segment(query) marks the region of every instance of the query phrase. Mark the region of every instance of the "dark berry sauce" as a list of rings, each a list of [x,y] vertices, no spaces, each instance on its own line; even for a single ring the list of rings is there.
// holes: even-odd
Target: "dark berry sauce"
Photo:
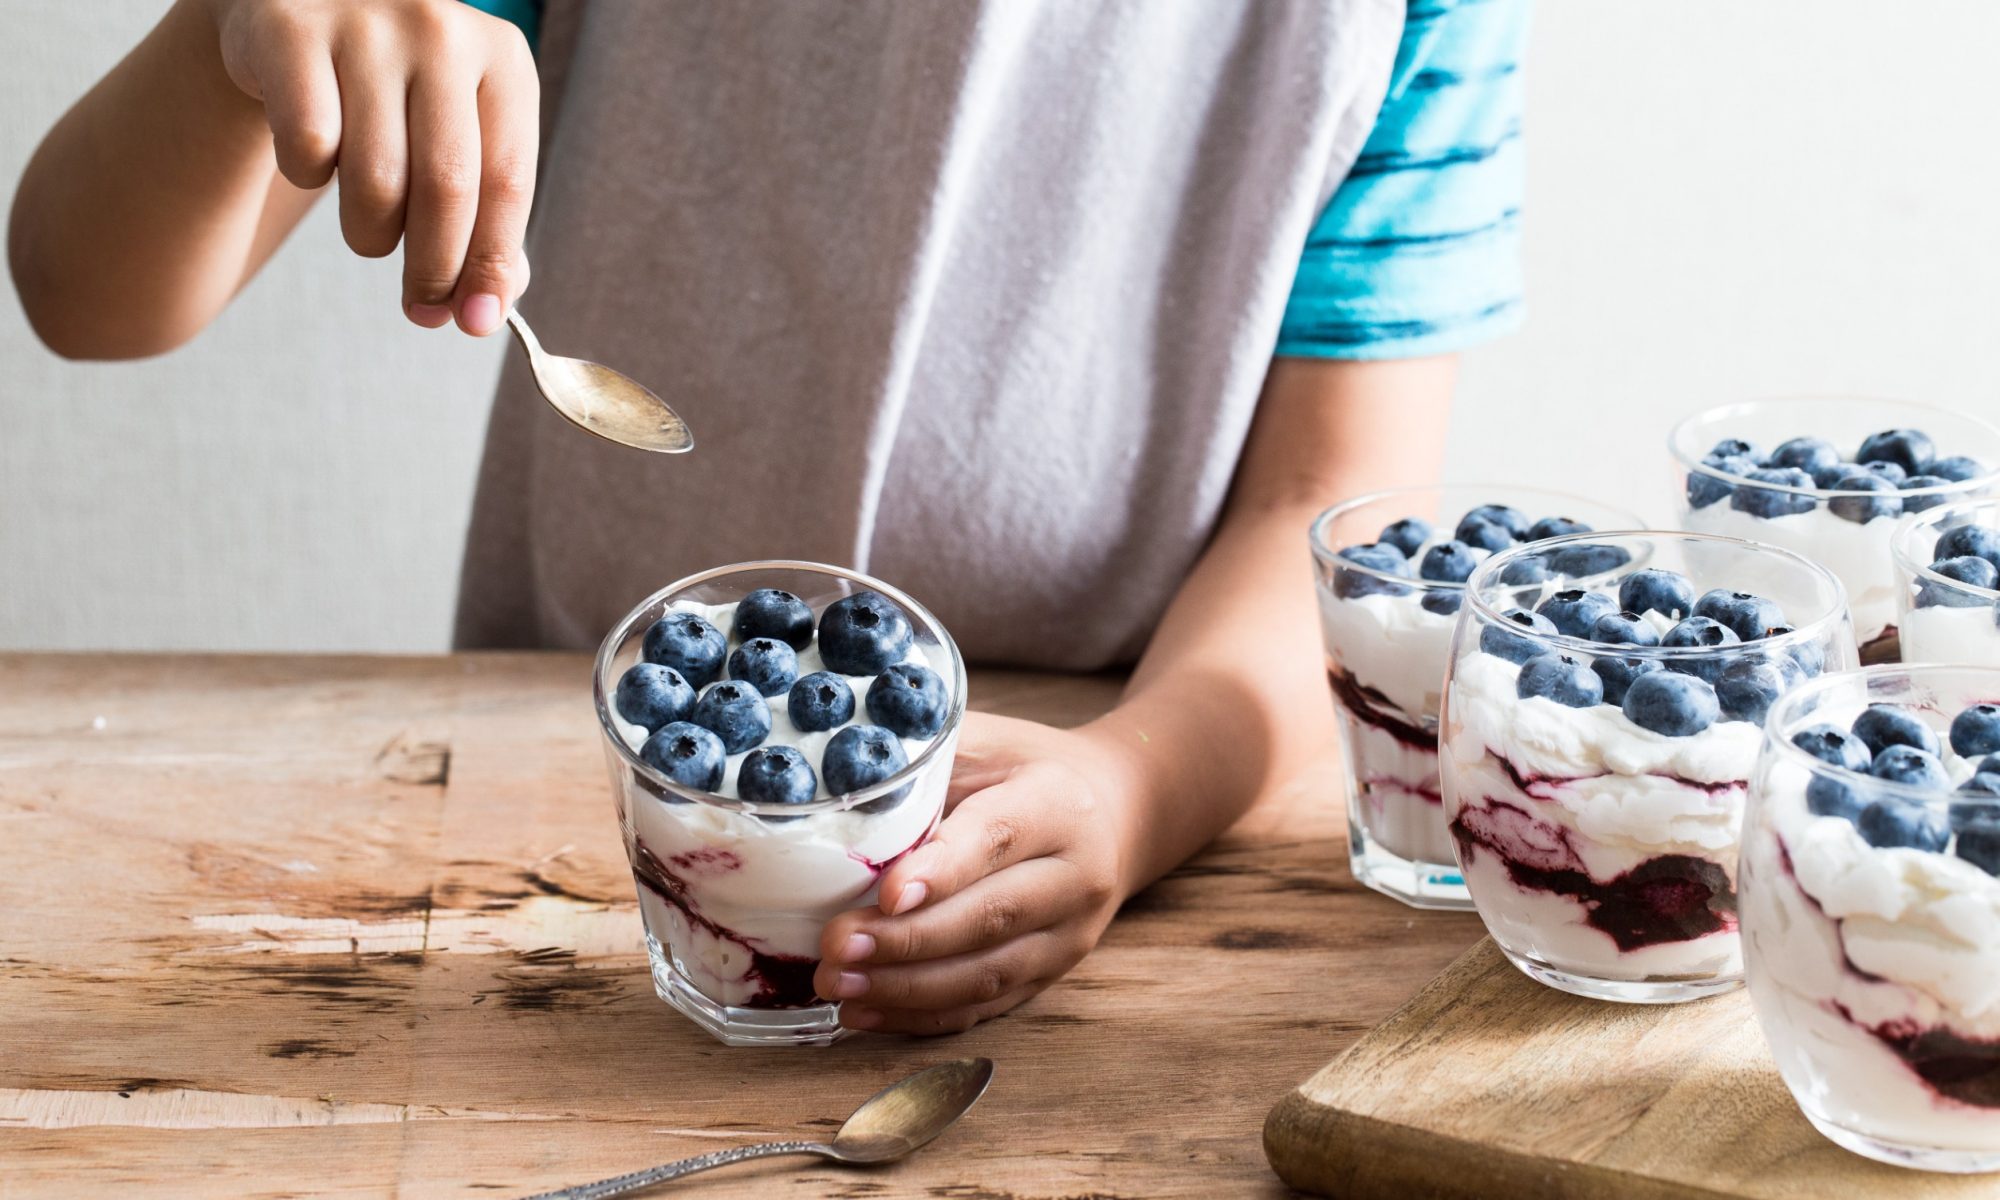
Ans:
[[[660,861],[643,842],[636,842],[633,853],[633,870],[637,881],[681,912],[687,921],[719,939],[737,944],[751,956],[750,973],[762,984],[758,993],[738,1006],[756,1009],[804,1008],[820,1002],[811,983],[818,959],[762,953],[746,940],[706,918],[698,910],[688,892],[686,881]],[[740,868],[740,862],[728,851],[705,849],[671,857],[673,862],[684,869],[699,866],[702,873],[719,873]]]
[[[1409,747],[1436,754],[1439,740],[1434,730],[1427,730],[1410,722],[1382,692],[1360,683],[1348,672],[1330,669],[1327,676],[1335,699],[1358,720],[1378,728]]]

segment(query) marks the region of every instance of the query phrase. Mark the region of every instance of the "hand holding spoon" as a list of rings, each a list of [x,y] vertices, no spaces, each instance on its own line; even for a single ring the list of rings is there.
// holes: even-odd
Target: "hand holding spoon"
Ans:
[[[528,357],[537,388],[550,405],[576,425],[607,440],[638,449],[663,453],[683,453],[693,448],[693,438],[684,421],[653,392],[624,375],[594,362],[552,355],[546,352],[517,309],[506,320]]]
[[[899,1160],[937,1138],[979,1099],[992,1079],[994,1063],[988,1058],[968,1058],[940,1064],[905,1078],[872,1096],[854,1111],[828,1144],[800,1140],[740,1147],[691,1158],[616,1177],[531,1196],[525,1200],[606,1200],[700,1171],[767,1156],[809,1154],[850,1165],[875,1165]]]

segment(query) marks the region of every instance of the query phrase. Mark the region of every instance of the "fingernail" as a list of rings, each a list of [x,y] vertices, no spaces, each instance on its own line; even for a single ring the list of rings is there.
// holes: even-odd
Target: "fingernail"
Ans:
[[[878,1010],[845,1006],[841,1010],[840,1018],[843,1024],[852,1029],[867,1030],[875,1028],[881,1023],[882,1017]]]
[[[923,903],[927,897],[928,892],[927,885],[921,881],[914,881],[903,888],[894,906],[889,915],[894,916],[909,912]]]
[[[864,933],[852,933],[847,939],[838,958],[843,962],[859,962],[867,960],[875,951],[876,941],[872,936]]]
[[[451,321],[452,315],[449,306],[433,304],[413,304],[408,307],[408,314],[413,321],[427,328],[438,328]]]
[[[498,297],[492,294],[481,293],[472,296],[463,302],[460,312],[460,320],[466,331],[477,336],[483,336],[492,332],[500,323],[502,314]]]
[[[869,989],[869,980],[867,975],[859,972],[842,971],[837,978],[834,998],[843,1000],[856,998],[865,994]]]

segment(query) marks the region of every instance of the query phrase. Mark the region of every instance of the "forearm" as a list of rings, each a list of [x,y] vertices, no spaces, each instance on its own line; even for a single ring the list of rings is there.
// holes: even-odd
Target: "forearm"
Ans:
[[[263,107],[233,85],[224,68],[213,23],[198,5],[182,0],[138,46],[59,121],[36,151],[21,181],[8,228],[12,275],[32,325],[52,348],[74,357],[125,358],[161,352],[191,337],[221,309],[305,206],[304,196],[279,179]],[[267,216],[267,201],[280,210]]]
[[[1119,707],[1088,728],[1112,751],[1134,804],[1120,816],[1126,888],[1133,892],[1169,870],[1234,822],[1258,797],[1292,776],[1336,735],[1325,684],[1306,530],[1313,516],[1333,501],[1364,490],[1432,479],[1440,471],[1454,360],[1443,358],[1377,364],[1284,359],[1275,362],[1220,526],[1156,631]]]

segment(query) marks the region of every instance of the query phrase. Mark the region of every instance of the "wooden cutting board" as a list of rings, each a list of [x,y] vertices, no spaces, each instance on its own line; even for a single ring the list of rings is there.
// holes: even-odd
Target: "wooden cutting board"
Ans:
[[[1889,1167],[1848,1153],[1819,1136],[1796,1108],[1763,1044],[1746,994],[1737,993],[1679,1006],[1638,1006],[1589,1001],[1541,986],[1516,971],[1487,939],[1468,952],[1388,1019],[1277,1104],[1264,1125],[1265,1154],[1280,1177],[1295,1187],[1348,1200],[1445,1200],[1518,1197],[1539,1200],[1802,1200],[2000,1197],[2000,1176],[1953,1177]]]

